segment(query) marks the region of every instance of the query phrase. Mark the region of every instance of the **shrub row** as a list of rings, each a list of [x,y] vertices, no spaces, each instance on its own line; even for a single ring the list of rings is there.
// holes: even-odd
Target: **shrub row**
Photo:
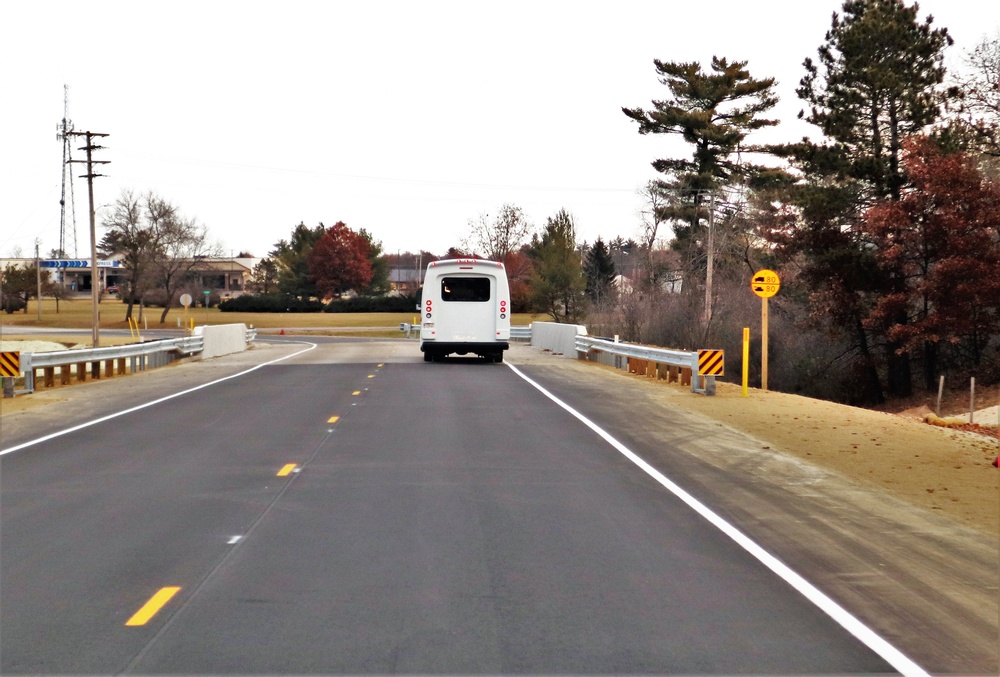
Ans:
[[[165,289],[160,288],[146,290],[142,297],[142,302],[145,307],[165,307],[167,300],[167,293]],[[195,289],[182,288],[176,292],[170,307],[177,308],[181,307],[180,297],[185,293],[191,294],[193,307],[204,307],[205,301],[205,296],[202,291]],[[212,290],[208,298],[209,308],[220,304],[220,295],[218,291]],[[127,294],[120,294],[122,303],[128,303]],[[133,302],[139,304],[139,299],[135,298]]]
[[[291,313],[300,313],[321,312],[324,306],[321,301],[307,300],[302,300],[287,294],[259,294],[255,295],[245,294],[244,295],[223,301],[219,305],[220,311],[225,312]]]
[[[388,313],[413,312],[418,302],[414,296],[393,296],[371,297],[359,296],[345,299],[334,300],[324,307],[324,312],[333,313],[361,313],[384,312]]]
[[[238,297],[222,301],[219,305],[220,311],[225,312],[295,313],[312,312],[345,313],[396,312],[412,312],[416,306],[417,299],[411,296],[359,297],[335,300],[325,305],[319,301],[312,300],[304,301],[287,294],[245,294]]]

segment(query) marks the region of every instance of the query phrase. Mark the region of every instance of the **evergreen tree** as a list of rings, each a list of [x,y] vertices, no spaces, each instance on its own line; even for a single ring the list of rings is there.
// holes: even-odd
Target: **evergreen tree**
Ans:
[[[912,391],[909,357],[898,342],[887,337],[888,326],[907,320],[899,316],[876,328],[865,322],[877,297],[901,292],[905,287],[904,272],[876,265],[874,253],[859,226],[864,210],[877,199],[899,200],[906,180],[900,161],[903,138],[929,126],[939,118],[942,93],[937,90],[944,78],[943,49],[952,42],[945,29],[934,29],[930,18],[921,24],[917,19],[917,5],[907,6],[900,0],[845,0],[842,17],[835,13],[816,62],[808,58],[797,95],[810,107],[801,114],[827,137],[822,144],[804,139],[799,143],[769,148],[778,155],[790,159],[806,178],[789,196],[801,209],[802,225],[790,240],[789,254],[805,256],[802,279],[811,285],[815,314],[836,318],[853,335],[866,381],[867,399],[878,402],[884,397],[872,344],[881,344],[887,369],[887,388],[890,395],[906,396]]]
[[[532,302],[538,311],[547,313],[557,322],[577,322],[583,319],[585,282],[580,258],[576,250],[575,222],[565,209],[561,209],[554,217],[549,217],[541,238],[535,235],[529,251],[536,264],[530,284]]]
[[[777,103],[773,78],[759,80],[750,76],[746,61],[729,62],[726,58],[712,57],[711,72],[704,72],[700,64],[653,61],[662,83],[670,89],[672,99],[654,102],[651,110],[621,108],[624,114],[638,123],[640,134],[678,134],[695,149],[689,159],[658,159],[651,164],[667,178],[659,185],[658,192],[665,197],[664,204],[657,206],[656,221],[667,220],[674,222],[675,246],[686,255],[693,255],[692,248],[699,247],[707,217],[704,206],[709,200],[709,194],[721,186],[744,181],[761,168],[741,161],[737,153],[750,132],[778,124],[776,120],[761,117]]]
[[[375,240],[374,236],[362,227],[357,233],[369,244],[369,262],[372,273],[371,281],[362,292],[366,296],[381,296],[387,294],[391,289],[390,278],[390,264],[384,254],[384,249],[381,241]]]
[[[277,288],[278,272],[278,268],[274,261],[268,257],[258,262],[254,267],[250,275],[247,285],[248,290],[256,294],[267,294],[272,292]]]
[[[615,276],[615,267],[610,251],[602,239],[599,237],[588,250],[584,267],[586,278],[586,294],[593,302],[598,302],[606,298],[613,290],[613,284]]]
[[[316,244],[326,232],[326,227],[321,223],[316,227],[311,229],[301,223],[294,228],[289,242],[283,239],[276,243],[270,255],[278,267],[278,291],[306,300],[319,295],[309,271],[308,262],[309,256]]]

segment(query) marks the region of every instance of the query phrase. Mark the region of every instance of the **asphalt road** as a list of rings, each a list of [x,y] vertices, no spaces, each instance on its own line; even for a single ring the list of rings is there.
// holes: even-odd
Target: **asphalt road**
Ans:
[[[597,673],[772,674],[893,672],[892,664],[848,631],[854,620],[836,621],[601,436],[506,366],[463,359],[425,364],[411,342],[311,339],[318,347],[275,364],[19,449],[31,436],[21,429],[6,435],[0,465],[0,673]],[[91,418],[143,404],[191,387],[181,378],[148,395],[105,399],[85,413]],[[79,411],[73,420],[51,420],[52,432],[87,422]]]

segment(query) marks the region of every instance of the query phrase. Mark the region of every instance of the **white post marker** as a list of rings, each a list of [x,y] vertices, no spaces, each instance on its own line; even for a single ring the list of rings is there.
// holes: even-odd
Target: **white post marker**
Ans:
[[[183,324],[185,328],[187,328],[188,322],[188,310],[191,304],[193,299],[189,293],[185,293],[181,295],[179,300],[182,305],[184,309],[183,318]]]

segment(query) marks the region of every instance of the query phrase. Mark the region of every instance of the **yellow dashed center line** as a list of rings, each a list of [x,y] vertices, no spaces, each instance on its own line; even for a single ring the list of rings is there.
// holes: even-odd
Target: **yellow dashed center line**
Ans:
[[[366,377],[370,379],[374,378],[374,374],[371,374]]]
[[[294,463],[290,463],[285,465],[278,471],[277,476],[281,477],[289,475],[298,465]]]
[[[340,416],[336,415],[329,417],[328,422],[329,424],[333,424],[337,422],[339,420]]]
[[[149,601],[126,622],[126,626],[140,626],[144,625],[164,606],[165,606],[174,595],[182,589],[179,587],[164,587],[157,592]]]
[[[361,394],[361,392],[359,389],[358,391],[354,391],[352,394],[353,396],[357,396]]]

